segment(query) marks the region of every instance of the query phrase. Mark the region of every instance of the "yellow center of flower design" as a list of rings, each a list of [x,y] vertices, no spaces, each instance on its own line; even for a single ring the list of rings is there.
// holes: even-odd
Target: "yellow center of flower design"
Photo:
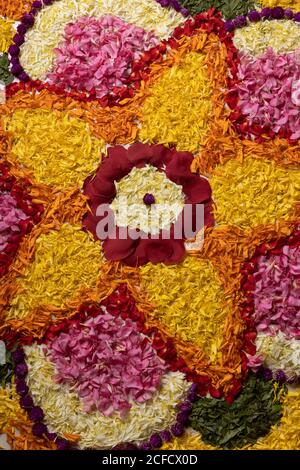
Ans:
[[[256,23],[252,23],[245,27],[236,30],[234,36],[234,43],[238,50],[257,56],[263,54],[268,47],[272,47],[275,52],[280,53],[287,53],[296,50],[300,45],[300,25],[296,22],[288,20],[274,20],[270,21],[260,21]]]
[[[168,229],[183,210],[185,197],[182,191],[182,186],[176,184],[167,178],[165,174],[149,164],[142,168],[133,168],[130,173],[119,182],[115,183],[117,194],[110,207],[114,210],[116,225],[120,227],[129,227],[135,229],[140,229],[146,233],[157,234],[163,229]],[[145,194],[152,194],[155,199],[155,203],[148,206],[144,203]]]
[[[223,335],[224,322],[228,313],[228,309],[223,307],[224,301],[224,294],[222,286],[209,261],[197,259],[193,257],[187,257],[182,264],[174,266],[167,266],[162,264],[154,265],[150,263],[141,268],[142,287],[145,291],[150,302],[156,306],[152,314],[153,318],[160,321],[169,331],[173,335],[179,339],[193,343],[203,350],[211,361],[215,360],[222,341]]]
[[[8,318],[23,318],[33,309],[41,305],[49,305],[59,307],[67,300],[76,296],[81,288],[92,287],[96,284],[101,260],[101,253],[100,242],[95,243],[88,234],[82,231],[81,227],[64,224],[59,231],[54,231],[41,235],[38,239],[34,259],[23,278],[17,279],[20,286],[20,293],[12,300],[10,309],[7,315]]]
[[[196,152],[204,141],[207,135],[208,123],[212,110],[211,98],[212,94],[212,86],[208,75],[205,55],[197,52],[190,52],[176,65],[169,69],[153,86],[150,91],[150,95],[146,100],[141,110],[142,116],[140,138],[143,142],[170,144],[176,143],[177,150]]]
[[[75,185],[80,186],[88,175],[96,169],[101,159],[101,153],[105,151],[105,142],[91,136],[89,125],[79,119],[71,117],[68,112],[59,112],[40,109],[17,109],[11,117],[4,119],[6,129],[13,134],[13,152],[17,157],[19,162],[32,172],[37,182],[67,188]]]

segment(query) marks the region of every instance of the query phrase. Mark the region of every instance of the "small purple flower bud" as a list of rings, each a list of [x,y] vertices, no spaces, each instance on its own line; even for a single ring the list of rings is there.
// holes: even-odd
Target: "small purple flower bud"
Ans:
[[[259,12],[257,10],[253,10],[248,13],[248,17],[251,22],[257,22],[261,20],[261,16]]]
[[[192,404],[189,402],[184,402],[180,404],[180,410],[183,411],[190,411],[192,408]]]
[[[21,22],[29,26],[32,26],[33,25],[35,20],[33,16],[27,13],[28,14],[26,14],[22,17]]]
[[[225,23],[225,30],[229,32],[230,32],[234,31],[235,27],[235,25],[233,21],[231,20],[227,20]]]
[[[24,35],[26,34],[27,30],[27,26],[23,23],[22,23],[18,25],[17,30],[19,34]]]
[[[288,19],[292,19],[294,18],[294,14],[292,10],[290,9],[286,9],[284,13],[284,16]]]
[[[42,7],[43,6],[41,1],[35,1],[32,3],[32,7],[37,9],[41,9]]]
[[[24,380],[18,380],[16,383],[16,389],[17,393],[21,396],[23,396],[28,394],[29,388]]]
[[[38,422],[39,423],[35,423],[32,427],[32,431],[33,435],[37,437],[42,437],[44,433],[45,435],[47,432],[47,426],[46,428],[45,424]]]
[[[160,448],[162,445],[162,440],[159,434],[155,434],[151,436],[150,441],[150,445],[154,448]]]
[[[277,19],[282,19],[284,16],[284,9],[281,7],[275,7],[277,8],[273,8],[271,14],[272,18]]]
[[[294,21],[299,22],[300,22],[300,12],[299,12],[295,14],[294,17]]]
[[[54,441],[57,437],[57,434],[56,433],[52,433],[48,432],[47,431],[46,436],[50,441]]]
[[[14,43],[18,46],[22,45],[25,41],[25,38],[23,34],[16,34],[13,39]]]
[[[261,17],[266,18],[270,18],[271,16],[272,9],[267,7],[265,9],[264,7],[261,11]]]
[[[155,203],[155,199],[154,195],[150,193],[146,193],[143,198],[143,202],[147,205],[149,206]]]
[[[11,45],[8,50],[8,53],[12,56],[17,56],[19,54],[20,50],[19,46],[15,45]]]
[[[20,404],[21,408],[26,409],[32,408],[34,404],[33,401],[32,397],[30,395],[26,395],[20,399]]]
[[[33,407],[29,412],[29,416],[30,420],[38,422],[38,421],[42,421],[44,417],[44,413],[42,409],[39,407]]]
[[[190,388],[189,391],[191,393],[196,393],[198,390],[198,385],[195,383],[193,383]]]
[[[30,78],[26,72],[24,70],[18,77],[20,81],[25,82],[29,81],[30,79]]]
[[[178,423],[185,425],[189,420],[189,412],[187,411],[182,411],[178,413],[176,418]]]
[[[283,370],[278,370],[276,373],[275,377],[277,381],[281,382],[285,382],[286,380],[286,375]]]
[[[184,428],[181,423],[176,423],[171,427],[171,431],[174,436],[177,437],[181,437],[184,432]]]
[[[69,441],[65,439],[61,438],[59,438],[55,441],[58,450],[65,450],[69,449],[70,445]]]
[[[28,368],[26,364],[27,363],[20,363],[16,365],[15,370],[15,375],[22,378],[26,376],[28,372]],[[13,74],[17,73],[22,70],[22,67],[16,65],[12,67],[12,72]],[[13,71],[13,70],[15,66],[15,71]]]
[[[162,440],[165,442],[169,442],[171,440],[172,436],[170,432],[171,431],[166,430],[164,431],[162,431],[160,435]]]
[[[195,402],[197,399],[197,394],[195,393],[189,393],[187,397],[187,399],[191,402]]]
[[[12,353],[12,357],[13,361],[17,364],[25,361],[25,355],[23,350],[19,348],[17,350]]]
[[[267,381],[268,381],[272,380],[273,376],[273,374],[271,370],[267,368],[264,368],[262,371],[262,375],[264,380]]]
[[[149,442],[147,443],[148,442],[144,443],[140,446],[140,450],[146,450],[144,451],[152,450],[152,447],[150,443]]]
[[[239,15],[241,16],[237,16],[234,20],[234,23],[235,27],[239,28],[243,27],[247,25],[247,20],[246,16],[242,15]]]
[[[54,0],[43,0],[44,5],[51,5],[52,4]]]
[[[180,11],[183,16],[185,17],[189,16],[189,10],[186,8],[182,8]]]

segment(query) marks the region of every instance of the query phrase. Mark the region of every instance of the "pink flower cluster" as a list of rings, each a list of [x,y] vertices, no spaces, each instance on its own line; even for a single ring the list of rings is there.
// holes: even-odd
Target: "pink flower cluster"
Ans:
[[[256,282],[254,293],[254,302],[255,308],[254,317],[258,330],[265,333],[283,331],[288,337],[300,339],[300,248],[295,248],[285,245],[282,250],[282,254],[274,255],[269,257],[261,256],[258,260],[258,272],[255,274]]]
[[[17,207],[17,202],[10,194],[6,193],[0,193],[0,252],[4,251],[6,247],[8,242],[14,234],[20,232],[19,225],[20,221],[28,219],[28,217],[22,210]]]
[[[89,412],[96,409],[102,412],[105,416],[109,416],[117,410],[123,418],[130,408],[132,401],[141,403],[150,399],[160,384],[162,376],[166,370],[166,366],[156,353],[148,339],[136,331],[135,325],[130,319],[123,320],[107,313],[103,313],[82,323],[74,321],[72,325],[67,332],[62,332],[50,345],[50,358],[54,363],[57,371],[56,380],[60,383],[67,383],[74,387],[83,401],[85,411]]]
[[[300,138],[300,72],[299,51],[289,54],[276,54],[270,47],[261,57],[255,58],[247,55],[241,56],[241,62],[238,68],[238,77],[239,81],[235,86],[239,96],[238,107],[243,115],[247,116],[247,120],[250,125],[257,125],[276,134],[283,132],[293,140]]]
[[[90,92],[94,90],[98,99],[113,91],[114,87],[120,87],[124,85],[130,73],[132,60],[138,60],[143,52],[157,45],[159,41],[154,34],[134,25],[126,23],[122,20],[112,15],[107,15],[98,19],[91,17],[83,17],[66,26],[64,42],[55,51],[57,55],[53,71],[48,76],[50,83],[62,85],[67,88]]]

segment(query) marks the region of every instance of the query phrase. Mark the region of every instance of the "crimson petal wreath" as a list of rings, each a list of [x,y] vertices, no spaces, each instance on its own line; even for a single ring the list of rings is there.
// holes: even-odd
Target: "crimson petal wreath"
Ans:
[[[151,145],[136,143],[127,149],[122,146],[116,146],[108,149],[108,155],[95,174],[86,179],[83,190],[90,200],[91,213],[84,218],[84,227],[92,233],[96,239],[102,240],[104,253],[108,260],[121,261],[130,266],[140,266],[148,262],[172,264],[180,262],[185,254],[185,233],[179,238],[174,226],[179,220],[190,223],[193,228],[198,227],[199,222],[196,209],[196,205],[203,204],[204,208],[204,226],[213,226],[211,187],[209,183],[204,177],[192,173],[190,169],[194,156],[189,152],[179,152],[174,148],[167,148],[162,145]],[[174,202],[174,213],[172,218],[162,221],[165,214],[158,214],[159,220],[155,228],[150,229],[147,223],[149,217],[149,208],[157,202],[165,206]],[[106,216],[97,216],[97,209],[104,204],[108,207],[114,224],[108,230],[106,238],[97,232],[98,223]],[[128,208],[129,212],[128,223],[124,224],[117,208],[122,197],[128,201]],[[182,210],[190,205],[191,211],[187,214]],[[135,209],[135,205],[139,205],[139,210]],[[166,239],[166,230],[170,236]],[[126,192],[127,185],[130,190]]]

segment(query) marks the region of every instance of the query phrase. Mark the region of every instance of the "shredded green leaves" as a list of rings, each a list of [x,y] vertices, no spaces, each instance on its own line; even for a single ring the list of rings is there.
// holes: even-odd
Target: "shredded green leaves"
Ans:
[[[275,396],[273,383],[264,381],[263,379],[251,374],[248,379],[243,390],[236,400],[231,404],[227,403],[225,399],[201,398],[194,405],[190,417],[191,424],[193,428],[201,433],[203,441],[208,444],[227,449],[240,448],[246,445],[255,443],[259,437],[265,436],[270,430],[271,426],[277,423],[280,419],[282,415],[282,406],[280,400]]]
[[[13,82],[14,78],[12,74],[10,73],[9,68],[9,62],[8,55],[9,54],[5,53],[0,56],[0,81],[1,81],[6,85],[7,85]]]
[[[235,17],[239,15],[246,14],[250,10],[254,8],[254,2],[251,0],[189,0],[181,0],[181,4],[189,10],[192,15],[205,11],[214,6],[217,10],[221,11],[224,17],[230,19]]]

